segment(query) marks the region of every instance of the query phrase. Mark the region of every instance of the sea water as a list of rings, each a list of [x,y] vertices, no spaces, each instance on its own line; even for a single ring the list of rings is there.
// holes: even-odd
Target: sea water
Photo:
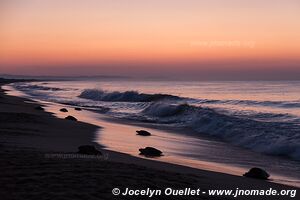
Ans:
[[[91,110],[96,113],[95,117],[104,116],[111,120],[101,121],[109,127],[116,127],[108,134],[100,133],[98,142],[110,149],[134,154],[139,145],[155,145],[163,149],[170,158],[181,157],[188,166],[198,161],[217,163],[244,168],[257,166],[266,168],[280,175],[287,177],[285,181],[295,185],[299,184],[300,164],[300,81],[280,81],[272,82],[260,81],[228,82],[178,81],[151,81],[107,79],[103,80],[94,80],[58,81],[44,81],[25,83],[15,83],[10,86],[20,91],[32,98],[44,101],[77,106]],[[135,132],[135,127],[126,125],[126,123],[138,124],[138,127],[152,127],[155,137],[146,140],[142,139],[137,142],[134,135],[123,135],[124,130]]]

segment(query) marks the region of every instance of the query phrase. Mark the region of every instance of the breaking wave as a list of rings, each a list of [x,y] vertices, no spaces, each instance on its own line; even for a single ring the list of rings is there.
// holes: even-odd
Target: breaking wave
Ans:
[[[259,106],[269,107],[292,108],[300,108],[300,101],[264,101],[242,100],[225,100],[203,99],[193,99],[182,97],[166,94],[149,94],[141,93],[134,91],[128,91],[122,92],[116,91],[110,92],[102,90],[94,89],[85,89],[78,97],[91,100],[98,101],[122,102],[149,102],[163,100],[190,100],[195,103],[204,104],[225,104],[236,105]],[[36,87],[41,87],[40,85]]]
[[[78,97],[95,101],[120,102],[149,102],[163,100],[180,100],[184,101],[187,100],[192,101],[199,104],[219,104],[240,105],[253,106],[274,107],[285,108],[289,109],[296,108],[300,108],[300,100],[296,101],[266,101],[244,100],[228,100],[206,99],[194,99],[167,94],[152,94],[140,93],[136,91],[124,91],[126,92],[113,91],[111,92],[99,89],[84,89]],[[56,87],[50,87],[42,85],[30,84],[16,84],[14,87],[19,90],[24,91],[63,91],[68,89]]]
[[[153,121],[160,123],[172,123],[191,128],[200,133],[221,138],[234,144],[248,148],[258,152],[275,155],[286,156],[300,161],[300,127],[299,125],[286,122],[262,122],[247,118],[241,118],[220,113],[213,109],[209,108],[192,106],[187,104],[174,105],[163,102],[154,102],[142,111],[142,115],[146,116]]]
[[[110,92],[102,90],[92,89],[86,89],[78,96],[81,98],[88,99],[96,101],[100,101],[121,102],[149,102],[161,100],[178,100],[181,98],[176,96],[164,94],[150,94],[140,93],[135,91],[131,91],[119,92],[118,91]]]

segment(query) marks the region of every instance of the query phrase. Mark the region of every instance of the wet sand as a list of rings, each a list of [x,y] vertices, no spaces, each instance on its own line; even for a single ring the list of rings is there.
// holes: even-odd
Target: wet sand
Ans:
[[[62,155],[75,154],[78,146],[88,144],[98,145],[94,141],[96,131],[101,128],[85,123],[60,119],[49,113],[35,109],[38,104],[26,99],[4,95],[1,89],[0,94],[0,167],[1,199],[127,199],[148,199],[144,197],[133,197],[113,196],[111,192],[113,188],[117,187],[124,191],[126,187],[134,189],[143,189],[150,188],[163,190],[168,187],[177,188],[199,188],[203,190],[212,189],[233,189],[237,188],[244,189],[296,189],[291,187],[273,183],[236,176],[196,169],[134,157],[121,153],[105,150],[101,150],[109,159],[95,158],[71,158],[54,157],[58,154]],[[244,196],[235,199],[292,199],[286,196],[253,197]],[[183,197],[168,197],[172,199],[227,199],[223,197],[211,197],[204,194],[197,198]],[[167,197],[156,197],[156,199],[167,199]]]

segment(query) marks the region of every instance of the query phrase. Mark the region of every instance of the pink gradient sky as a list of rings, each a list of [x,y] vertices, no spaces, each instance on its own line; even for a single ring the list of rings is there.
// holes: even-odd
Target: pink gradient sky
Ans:
[[[276,71],[276,73],[283,72],[300,73],[300,0],[267,0],[263,1],[217,0],[204,1],[192,0],[166,0],[162,1],[156,0],[149,1],[137,0],[116,0],[112,1],[92,0],[0,0],[0,73],[36,75],[89,75],[102,74],[125,75],[191,74],[199,74],[209,71],[218,72],[238,71],[246,73],[250,71],[259,73]]]

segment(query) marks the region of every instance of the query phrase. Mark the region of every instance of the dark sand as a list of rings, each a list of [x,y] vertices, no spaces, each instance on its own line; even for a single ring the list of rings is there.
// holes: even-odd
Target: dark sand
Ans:
[[[80,122],[70,121],[56,118],[50,113],[34,109],[38,104],[26,99],[4,95],[1,89],[0,94],[0,194],[0,200],[13,199],[66,199],[70,200],[81,199],[85,200],[92,199],[151,199],[143,196],[136,197],[113,196],[110,191],[117,186],[123,192],[125,188],[138,189],[164,189],[168,187],[181,189],[188,188],[207,190],[208,189],[233,189],[237,188],[252,189],[296,189],[290,187],[264,181],[195,169],[133,157],[125,154],[103,150],[101,151],[109,156],[106,161],[103,157],[97,158],[60,158],[53,154],[59,153],[63,155],[76,155],[78,145],[93,144],[94,133],[99,127]],[[163,196],[150,198],[157,199],[230,199],[223,197],[211,197],[207,195],[202,195],[197,197],[169,197]],[[298,199],[299,193],[298,188],[296,198],[292,198],[285,196],[256,197],[252,196],[239,197],[234,199]]]

